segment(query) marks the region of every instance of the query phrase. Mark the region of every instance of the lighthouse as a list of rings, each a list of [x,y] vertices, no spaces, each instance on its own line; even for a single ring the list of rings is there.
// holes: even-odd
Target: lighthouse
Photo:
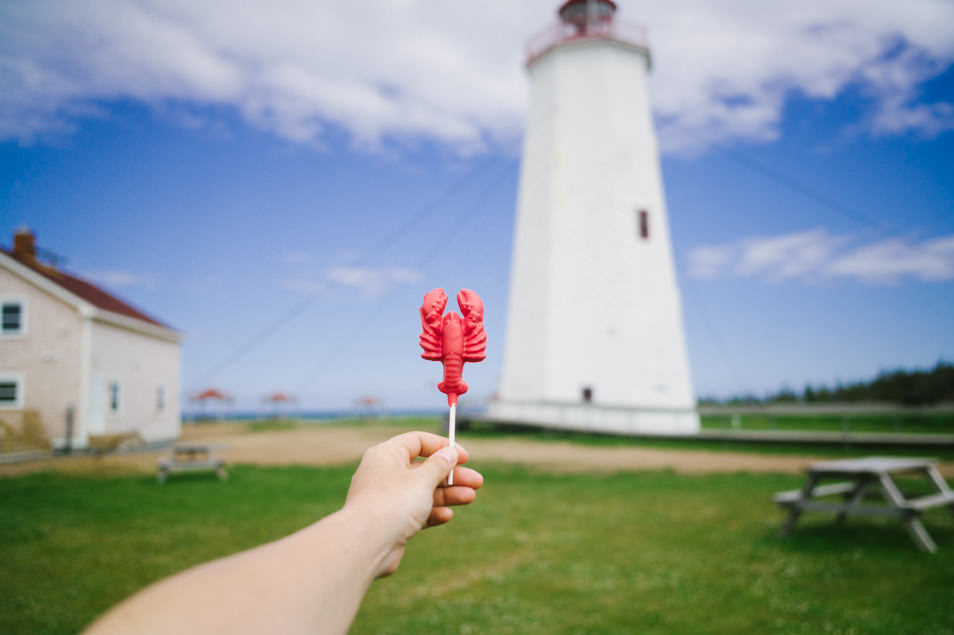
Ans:
[[[643,29],[616,19],[617,5],[610,0],[568,0],[559,7],[557,22],[528,43],[526,67],[530,83],[530,101],[520,173],[503,363],[497,397],[488,406],[488,419],[562,428],[631,434],[689,434],[699,431],[699,422],[690,378],[679,291],[675,274],[658,151],[647,86],[651,57]]]

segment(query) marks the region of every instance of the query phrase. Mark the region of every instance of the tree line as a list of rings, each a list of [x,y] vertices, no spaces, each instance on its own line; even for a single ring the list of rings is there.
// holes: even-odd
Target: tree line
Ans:
[[[751,404],[760,403],[800,403],[861,402],[875,401],[895,403],[910,406],[932,405],[941,402],[954,402],[954,362],[939,361],[932,370],[902,370],[884,371],[872,380],[837,384],[833,387],[808,385],[800,392],[787,387],[761,398],[754,395],[742,395],[723,400],[711,399],[700,399],[700,403]]]

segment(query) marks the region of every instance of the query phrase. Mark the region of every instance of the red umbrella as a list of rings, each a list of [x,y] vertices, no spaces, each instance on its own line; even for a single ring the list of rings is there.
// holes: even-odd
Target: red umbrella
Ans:
[[[355,399],[355,404],[362,413],[365,420],[370,420],[372,416],[374,416],[377,408],[383,405],[383,399],[373,395],[365,395]]]
[[[382,403],[381,399],[375,396],[371,395],[367,395],[360,397],[356,400],[357,404],[366,407],[372,407],[378,405]]]
[[[233,401],[232,397],[223,391],[213,387],[211,387],[193,395],[190,399],[190,401],[201,403],[201,417],[205,419],[205,410],[207,401],[212,400],[229,403]]]
[[[263,401],[271,403],[295,402],[296,398],[286,393],[279,391],[271,394],[264,397]]]
[[[232,401],[232,397],[216,388],[212,387],[198,393],[191,397],[191,401],[197,401],[204,402],[211,399],[230,402]]]
[[[263,397],[263,402],[274,404],[274,411],[272,416],[276,418],[278,417],[280,403],[293,403],[298,400],[293,396],[281,391],[277,391]]]

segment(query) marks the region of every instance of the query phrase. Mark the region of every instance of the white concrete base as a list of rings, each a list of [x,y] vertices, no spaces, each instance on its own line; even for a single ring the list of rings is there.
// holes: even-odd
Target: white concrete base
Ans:
[[[160,435],[162,436],[143,438],[142,443],[132,446],[135,450],[161,448],[169,446],[173,444],[178,440],[178,436]],[[70,444],[67,444],[67,440],[63,437],[55,437],[50,440],[51,449],[59,451],[65,450],[68,446],[71,450],[78,451],[89,449],[89,443],[87,438],[74,438]]]
[[[694,435],[700,431],[699,413],[695,409],[617,407],[593,404],[546,402],[496,401],[487,405],[486,418],[492,420],[569,430],[632,435]]]

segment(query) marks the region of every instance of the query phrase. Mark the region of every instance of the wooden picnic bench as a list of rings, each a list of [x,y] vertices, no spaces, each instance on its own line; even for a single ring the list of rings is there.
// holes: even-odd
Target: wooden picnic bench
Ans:
[[[803,511],[835,512],[838,524],[842,523],[850,515],[882,516],[900,518],[919,549],[933,553],[937,551],[937,547],[922,524],[920,517],[925,510],[937,507],[948,507],[954,514],[954,494],[938,471],[933,458],[866,457],[864,458],[822,462],[808,466],[806,483],[800,489],[776,493],[773,500],[790,513],[781,530],[782,535],[789,535]],[[937,492],[906,499],[894,479],[894,475],[911,474],[924,476]],[[866,493],[878,493],[885,504],[875,505],[863,503]],[[826,479],[851,479],[822,485],[821,481]],[[835,496],[841,496],[841,501],[829,499]]]
[[[173,447],[172,456],[158,459],[158,467],[157,480],[160,484],[164,483],[170,473],[205,471],[215,471],[220,479],[224,481],[228,478],[224,460],[214,454],[214,446],[207,444],[177,444]]]

